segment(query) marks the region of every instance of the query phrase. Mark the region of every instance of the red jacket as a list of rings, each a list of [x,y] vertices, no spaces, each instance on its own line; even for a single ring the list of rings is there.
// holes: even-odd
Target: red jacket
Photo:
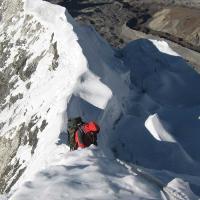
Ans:
[[[81,126],[81,130],[77,130],[75,134],[75,140],[77,148],[81,147],[82,148],[88,147],[89,146],[94,143],[97,138],[96,139],[96,134],[93,133],[98,133],[100,131],[100,127],[94,122],[89,122],[87,123],[86,123]]]

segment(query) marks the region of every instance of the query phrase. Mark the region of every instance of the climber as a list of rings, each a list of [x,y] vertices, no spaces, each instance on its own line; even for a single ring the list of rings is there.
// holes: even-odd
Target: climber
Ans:
[[[78,149],[80,146],[80,148],[84,148],[88,147],[92,144],[96,145],[97,147],[97,134],[100,130],[99,126],[93,121],[89,122],[86,123],[82,121],[81,117],[75,117],[77,118],[72,118],[68,119],[68,125],[67,129],[68,135],[68,144],[70,148],[71,151]]]

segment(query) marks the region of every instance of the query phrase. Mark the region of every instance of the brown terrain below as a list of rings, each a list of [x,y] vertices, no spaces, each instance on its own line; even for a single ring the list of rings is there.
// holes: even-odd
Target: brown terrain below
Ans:
[[[178,7],[173,7],[171,8],[167,8],[155,13],[150,21],[147,26],[151,29],[153,30],[167,33],[179,38],[180,42],[184,41],[191,44],[192,45],[196,46],[197,50],[200,50],[200,10],[188,8]]]
[[[92,25],[103,38],[109,42],[112,46],[116,48],[125,46],[127,42],[141,38],[165,40],[185,59],[196,68],[200,72],[200,47],[199,43],[200,15],[200,2],[197,0],[174,0],[159,0],[161,1],[153,0],[70,0],[47,0],[53,3],[66,7],[69,12],[79,23]]]

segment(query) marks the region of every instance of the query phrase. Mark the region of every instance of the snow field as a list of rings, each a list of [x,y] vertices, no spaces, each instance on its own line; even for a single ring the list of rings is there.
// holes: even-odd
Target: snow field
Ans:
[[[53,200],[74,199],[120,199],[156,199],[160,199],[159,189],[144,180],[136,175],[134,176],[130,174],[125,168],[117,163],[114,158],[109,158],[102,153],[101,150],[92,146],[90,148],[73,152],[66,153],[58,163],[47,168],[38,173],[33,180],[25,183],[10,199],[19,200],[17,199],[24,200],[46,198]]]

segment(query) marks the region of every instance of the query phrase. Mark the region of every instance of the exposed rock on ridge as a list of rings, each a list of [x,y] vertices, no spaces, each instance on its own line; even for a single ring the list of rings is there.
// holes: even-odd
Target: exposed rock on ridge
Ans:
[[[20,107],[20,106],[24,100],[24,96],[27,96],[31,87],[31,78],[42,59],[46,56],[50,58],[49,65],[49,70],[55,70],[58,66],[57,60],[59,56],[56,43],[52,37],[51,39],[52,33],[44,35],[46,30],[44,26],[30,15],[24,12],[24,0],[6,0],[0,2],[0,14],[1,18],[0,33],[0,120],[0,189],[0,193],[7,192],[9,191],[11,187],[19,178],[25,169],[26,167],[26,163],[19,159],[17,155],[19,148],[27,148],[27,152],[30,156],[33,154],[38,142],[38,134],[44,130],[48,122],[35,112],[35,114],[31,114],[25,106]],[[39,49],[33,47],[39,45],[38,44],[45,44]],[[21,122],[17,120],[21,115]],[[44,40],[40,39],[41,36]]]

